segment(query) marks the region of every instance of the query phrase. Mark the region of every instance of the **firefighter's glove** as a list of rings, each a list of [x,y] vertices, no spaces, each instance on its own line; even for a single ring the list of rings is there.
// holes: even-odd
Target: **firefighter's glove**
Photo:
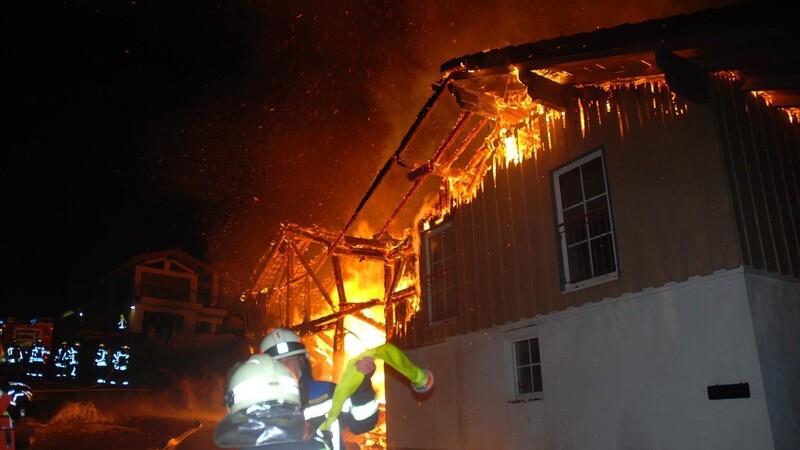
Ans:
[[[375,393],[371,382],[371,378],[377,368],[373,357],[363,357],[355,362],[355,366],[356,370],[364,375],[364,379],[356,391],[352,396],[351,399],[354,405],[362,405],[375,399]]]
[[[364,375],[366,379],[370,379],[374,373],[376,369],[376,365],[373,357],[363,357],[356,361],[355,364],[356,370]]]

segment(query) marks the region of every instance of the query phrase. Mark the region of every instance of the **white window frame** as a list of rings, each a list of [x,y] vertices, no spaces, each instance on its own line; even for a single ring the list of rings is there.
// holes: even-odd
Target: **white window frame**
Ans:
[[[557,169],[552,172],[553,191],[557,224],[558,244],[562,278],[562,292],[574,291],[613,280],[619,278],[619,261],[616,246],[616,236],[608,186],[608,179],[603,148],[601,147],[578,159]],[[585,238],[576,243],[568,243],[566,238],[565,213],[561,192],[561,176],[599,158],[602,170],[604,193],[587,198],[584,191],[580,203],[573,205],[568,205],[568,208],[582,208],[586,212],[587,204],[601,202],[605,196],[604,204],[606,209],[608,222],[606,231],[593,235],[588,231]],[[588,251],[589,279],[571,280],[571,264],[576,262],[570,255],[570,249],[583,246]],[[601,240],[611,242],[602,248],[606,251],[610,251],[613,258],[613,271],[595,274],[596,266],[593,253],[593,244],[598,244]],[[591,225],[588,221],[589,215],[580,218],[582,222],[579,226],[590,229]],[[583,191],[583,175],[581,172],[581,182]]]
[[[458,312],[457,297],[455,291],[455,245],[453,245],[453,254],[447,255],[443,259],[450,259],[450,269],[452,273],[449,278],[445,283],[452,282],[453,286],[451,291],[446,285],[443,289],[436,289],[433,284],[434,278],[435,264],[442,261],[432,261],[431,248],[431,239],[446,231],[452,232],[452,220],[448,220],[433,227],[425,232],[423,236],[425,261],[425,293],[428,306],[428,319],[429,323],[434,324],[452,321],[456,319]],[[447,304],[452,300],[454,303],[455,313],[448,315],[444,314],[440,317],[434,313],[438,311],[437,307],[442,307],[447,311]],[[438,302],[434,303],[434,299],[439,299],[434,295],[439,292],[444,292],[444,305],[439,305]],[[452,292],[452,299],[448,298],[447,293]]]
[[[505,356],[507,371],[506,393],[509,402],[523,402],[543,399],[545,383],[542,365],[542,347],[537,325],[532,325],[506,332],[504,336]],[[520,392],[519,388],[520,364],[517,357],[517,342],[536,340],[539,359],[538,361],[531,361],[522,365],[533,367],[537,367],[540,375],[541,381],[540,390],[529,392]],[[533,389],[536,387],[531,384]]]

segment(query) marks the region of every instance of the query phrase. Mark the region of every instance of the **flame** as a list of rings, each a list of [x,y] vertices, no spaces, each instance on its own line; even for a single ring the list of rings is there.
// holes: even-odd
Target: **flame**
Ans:
[[[444,194],[440,194],[439,203],[433,207],[426,206],[423,217],[418,218],[419,230],[426,231],[446,217],[452,207],[470,203],[482,189],[487,173],[491,172],[492,180],[496,179],[498,167],[517,165],[552,147],[560,125],[562,129],[566,127],[566,111],[554,109],[532,100],[524,83],[519,80],[519,72],[516,67],[512,67],[505,85],[505,90],[494,97],[494,105],[497,111],[492,130],[479,151],[465,171],[446,176],[442,183]],[[593,124],[601,125],[608,120],[616,120],[620,135],[623,139],[630,128],[629,117],[622,112],[616,97],[621,90],[648,92],[647,104],[639,118],[640,127],[651,118],[646,115],[664,118],[668,116],[678,117],[687,111],[687,104],[679,100],[669,89],[663,74],[632,79],[622,79],[595,85],[575,86],[579,93],[577,100],[575,114],[582,138],[586,138]],[[533,70],[537,74],[558,82],[563,82],[571,77],[570,73]],[[582,89],[593,89],[591,97],[580,95]],[[597,89],[605,92],[607,97],[597,96]]]

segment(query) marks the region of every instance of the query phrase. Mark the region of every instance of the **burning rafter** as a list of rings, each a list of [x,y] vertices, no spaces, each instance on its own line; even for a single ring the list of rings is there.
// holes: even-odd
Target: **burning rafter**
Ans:
[[[342,268],[343,260],[374,261],[384,267],[384,278],[394,280],[388,288],[395,289],[402,272],[410,276],[409,270],[403,271],[413,256],[410,238],[395,239],[384,233],[372,238],[346,236],[333,247],[336,237],[334,233],[318,227],[305,228],[295,224],[283,224],[278,238],[273,244],[270,251],[262,260],[259,275],[254,284],[251,296],[265,296],[271,304],[285,303],[283,310],[287,314],[278,314],[284,326],[290,327],[305,334],[328,330],[340,323],[348,314],[358,318],[363,322],[384,332],[384,324],[362,313],[366,309],[397,302],[392,292],[387,292],[379,298],[366,301],[349,301]],[[289,313],[290,308],[303,305],[302,321]],[[327,313],[320,316],[315,299],[323,300],[327,307]],[[399,298],[408,299],[408,290],[398,293]],[[313,316],[310,311],[314,306],[317,310]],[[333,296],[334,291],[338,302]]]

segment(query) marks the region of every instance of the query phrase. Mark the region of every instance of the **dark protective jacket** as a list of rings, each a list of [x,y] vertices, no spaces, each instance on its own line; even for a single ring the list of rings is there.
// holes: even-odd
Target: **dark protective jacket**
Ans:
[[[375,397],[375,393],[369,378],[365,378],[358,390],[346,401],[339,416],[331,427],[333,450],[345,450],[342,430],[347,429],[352,433],[358,435],[374,429],[379,417],[378,403]],[[333,394],[337,384],[327,381],[309,380],[307,384],[308,388],[308,405],[304,411],[304,416],[315,431],[326,418],[326,414],[331,410]]]
[[[215,430],[215,443],[222,448],[239,448],[243,450],[345,450],[342,431],[346,427],[351,433],[358,434],[371,430],[376,424],[379,416],[377,400],[369,378],[365,378],[358,390],[346,401],[338,418],[332,425],[329,433],[323,433],[317,429],[324,420],[331,407],[335,383],[310,379],[303,383],[307,391],[308,405],[301,411],[300,406],[265,402],[226,416]]]

